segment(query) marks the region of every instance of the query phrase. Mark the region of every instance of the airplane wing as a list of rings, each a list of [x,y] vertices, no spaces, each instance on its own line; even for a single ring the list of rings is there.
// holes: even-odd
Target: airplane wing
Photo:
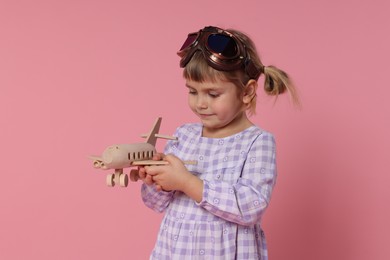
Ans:
[[[161,161],[163,160],[158,161],[154,160],[140,160],[138,161],[134,161],[130,164],[133,166],[145,166],[162,165],[166,165],[169,163],[166,161]]]
[[[157,138],[165,139],[170,140],[177,140],[178,138],[174,136],[164,135],[158,134],[153,135]],[[146,138],[149,136],[146,134],[142,134],[141,136],[142,138]]]
[[[100,156],[90,155],[92,156],[88,156],[88,158],[94,161],[96,160],[101,161],[102,161],[102,158]]]
[[[165,165],[170,164],[166,161],[160,160],[161,161],[151,160],[139,160],[141,161],[136,161],[132,162],[131,166],[148,166],[161,165]],[[196,165],[199,163],[196,161],[183,161],[184,164],[189,165]]]

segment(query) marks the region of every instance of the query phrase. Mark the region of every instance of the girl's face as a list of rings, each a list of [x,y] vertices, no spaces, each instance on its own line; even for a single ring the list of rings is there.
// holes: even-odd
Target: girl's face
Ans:
[[[244,104],[242,96],[239,92],[237,86],[230,82],[219,80],[215,82],[197,82],[189,80],[186,80],[186,86],[189,90],[188,102],[191,109],[200,119],[203,125],[203,137],[209,137],[220,138],[232,135],[245,129],[251,125],[246,115],[246,105]]]

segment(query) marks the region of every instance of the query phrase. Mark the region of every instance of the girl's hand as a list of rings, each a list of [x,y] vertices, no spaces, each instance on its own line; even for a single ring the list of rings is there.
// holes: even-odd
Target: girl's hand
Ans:
[[[150,185],[154,184],[154,182],[151,175],[147,174],[146,170],[144,166],[140,166],[138,169],[138,171],[139,179],[143,181],[145,184]],[[154,155],[152,159],[158,161],[163,159],[165,155],[161,153],[157,153],[159,154]],[[159,190],[161,190],[161,187],[158,185],[156,185],[156,188]]]
[[[146,172],[146,170],[144,166],[140,166],[138,169],[138,171],[139,179],[144,182],[144,183],[148,185],[152,185],[154,183],[151,175],[148,175]]]
[[[196,201],[200,202],[202,198],[203,188],[203,181],[189,172],[181,160],[175,156],[171,155],[165,155],[164,160],[170,163],[166,165],[152,166],[145,166],[146,174],[152,176],[153,181],[156,185],[158,189],[169,191],[177,190],[183,192]]]
[[[146,166],[145,169],[147,174],[152,176],[153,181],[166,191],[178,190],[182,190],[184,185],[190,174],[183,164],[180,159],[172,155],[168,155],[163,159],[169,163],[168,165],[150,166]]]

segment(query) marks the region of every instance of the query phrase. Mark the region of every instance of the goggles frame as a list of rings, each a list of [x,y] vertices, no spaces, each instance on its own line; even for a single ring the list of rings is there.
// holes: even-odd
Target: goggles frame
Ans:
[[[186,40],[181,48],[177,53],[181,58],[180,63],[180,67],[184,68],[192,58],[197,51],[201,51],[208,64],[214,69],[222,71],[232,71],[244,68],[244,70],[251,79],[257,80],[262,72],[261,68],[256,67],[246,50],[246,46],[233,34],[220,28],[211,26],[207,26],[197,32],[189,33]],[[232,55],[226,56],[223,53],[213,49],[213,46],[210,46],[210,36],[222,36],[220,40],[229,38],[234,44],[229,46],[228,52]]]

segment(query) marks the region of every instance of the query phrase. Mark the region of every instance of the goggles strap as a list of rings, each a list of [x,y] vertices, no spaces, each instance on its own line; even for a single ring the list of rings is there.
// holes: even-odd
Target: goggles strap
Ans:
[[[253,79],[258,80],[259,76],[260,78],[261,73],[264,73],[264,69],[263,65],[261,68],[256,67],[252,60],[250,59],[249,54],[247,54],[248,56],[244,62],[244,67],[245,71],[250,78]]]

